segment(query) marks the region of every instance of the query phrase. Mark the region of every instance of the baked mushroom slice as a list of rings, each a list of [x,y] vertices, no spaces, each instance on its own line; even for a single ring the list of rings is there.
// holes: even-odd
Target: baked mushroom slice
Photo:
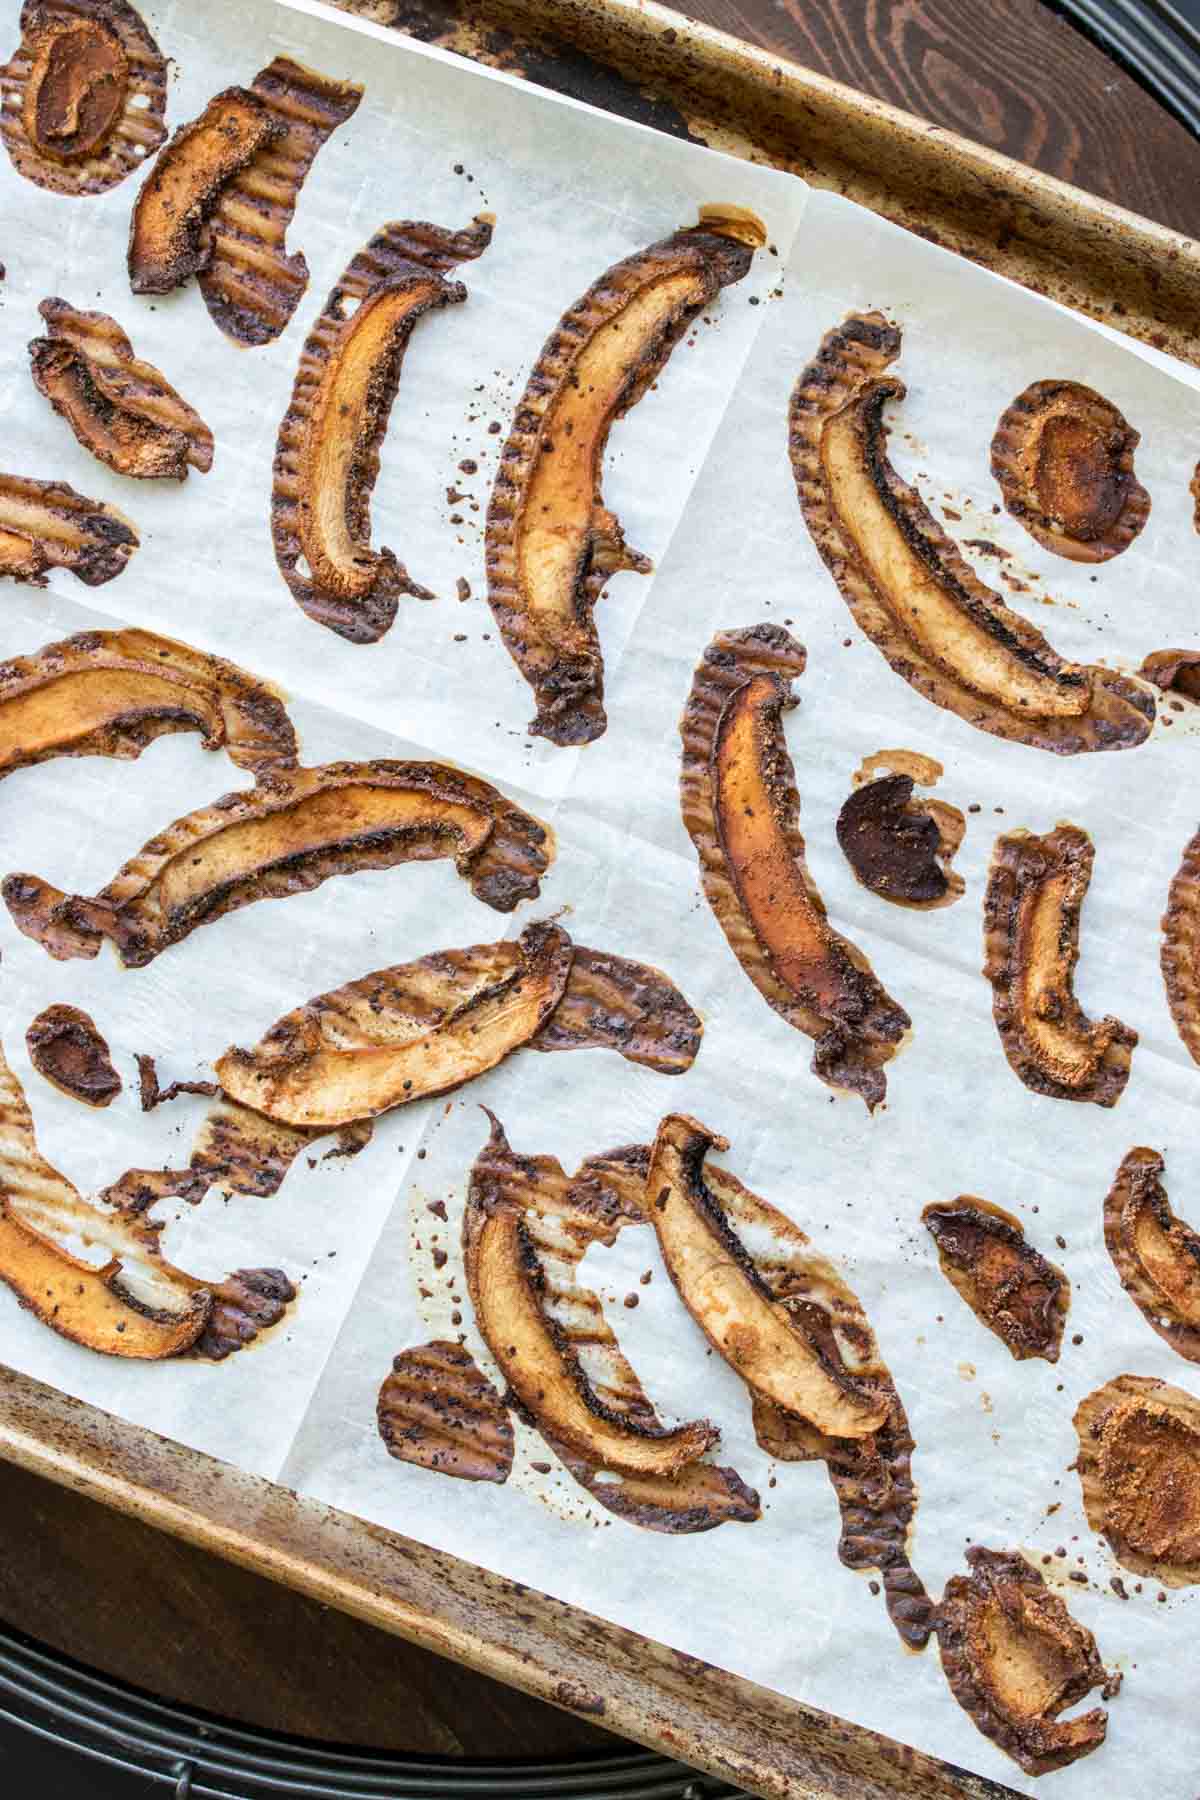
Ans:
[[[137,757],[148,744],[166,732],[198,730],[207,750],[224,749],[235,766],[260,775],[293,767],[299,759],[295,734],[279,692],[231,663],[155,633],[129,628],[81,633],[0,664],[0,779],[14,770],[61,756]]]
[[[619,956],[576,945],[565,990],[557,1006],[529,1043],[529,1048],[546,1053],[584,1048],[611,1048],[630,1061],[666,1075],[682,1074],[692,1066],[700,1046],[704,1025],[676,986],[660,969]]]
[[[513,1460],[514,1436],[506,1405],[465,1348],[453,1342],[438,1340],[399,1353],[380,1389],[377,1404],[377,1429],[391,1457],[452,1477],[503,1484],[508,1479]]]
[[[1161,921],[1160,963],[1170,1012],[1180,1037],[1194,1062],[1200,1063],[1200,833],[1199,829],[1187,843],[1179,866],[1170,885],[1166,910]]]
[[[804,840],[798,828],[799,800],[782,727],[782,711],[792,703],[790,680],[804,671],[805,651],[782,627],[766,624],[719,634],[704,651],[679,728],[683,746],[679,793],[683,820],[698,854],[704,893],[742,969],[771,1006],[793,1026],[815,1040],[812,1070],[829,1085],[860,1094],[871,1111],[886,1095],[884,1068],[911,1024],[908,1014],[884,991],[865,956],[829,924],[823,902],[806,866]]]
[[[1034,1777],[1064,1767],[1095,1751],[1105,1740],[1108,1714],[1100,1707],[1066,1720],[1059,1715],[1099,1687],[1105,1699],[1117,1693],[1121,1676],[1110,1674],[1102,1664],[1093,1635],[1073,1619],[1063,1601],[1049,1590],[1042,1576],[1019,1554],[971,1545],[966,1552],[969,1574],[950,1578],[940,1605],[937,1627],[942,1664],[953,1695],[981,1732]]]
[[[1080,916],[1091,878],[1095,847],[1085,830],[1062,822],[1054,830],[1041,836],[1023,830],[1000,835],[995,842],[984,903],[985,975],[993,987],[993,1015],[1008,1064],[1031,1092],[1061,1099],[1114,1106],[1124,1091],[1139,1034],[1112,1016],[1094,1022],[1085,1015],[1073,991],[1073,976],[1079,953]]]
[[[1154,700],[1134,682],[1099,666],[1065,663],[1039,632],[981,581],[913,489],[888,462],[883,407],[904,397],[904,385],[884,373],[901,352],[901,333],[879,312],[851,315],[828,335],[795,386],[791,400],[789,449],[802,512],[812,538],[857,622],[898,674],[927,699],[991,734],[1061,754],[1130,748],[1144,741],[1154,721]]]
[[[327,300],[303,348],[289,406],[280,425],[275,452],[271,518],[276,560],[294,598],[309,617],[354,643],[376,642],[393,623],[399,595],[433,596],[413,581],[389,548],[371,548],[371,499],[407,345],[417,321],[430,311],[466,300],[466,287],[443,277],[457,263],[480,256],[491,240],[491,220],[481,215],[468,229],[455,233],[411,220],[386,224],[352,260]]]
[[[894,904],[928,911],[951,903],[963,893],[963,879],[947,866],[962,840],[966,820],[960,810],[947,803],[914,796],[914,777],[906,773],[889,773],[857,786],[842,805],[836,825],[837,840],[860,885]]]
[[[517,942],[475,946],[383,970],[316,998],[279,1020],[253,1050],[228,1049],[214,1068],[224,1093],[234,1101],[290,1126],[328,1129],[379,1115],[407,1102],[449,1092],[490,1069],[532,1038],[564,995],[573,953],[570,937],[556,925],[529,925]]]
[[[25,0],[20,17],[21,40],[8,66],[0,70],[0,133],[16,170],[34,184],[68,195],[97,195],[118,184],[159,147],[165,137],[167,74],[165,61],[139,14],[123,0]]]
[[[677,342],[722,288],[743,278],[766,235],[757,219],[706,208],[698,223],[614,264],[564,315],[535,362],[501,456],[487,516],[486,544],[489,602],[506,647],[535,694],[537,711],[528,731],[560,745],[585,744],[604,733],[603,658],[593,616],[596,603],[611,576],[624,570],[647,573],[650,562],[626,544],[620,524],[602,499],[603,458],[611,428],[657,380]]]
[[[534,897],[554,849],[546,828],[484,781],[438,763],[375,761],[276,771],[250,791],[238,791],[177,820],[154,836],[96,896],[68,896],[34,875],[9,875],[0,890],[16,925],[58,959],[96,956],[103,938],[111,938],[125,967],[141,967],[198,928],[246,904],[306,892],[339,874],[449,857],[478,898],[499,911],[509,911],[523,898]]]
[[[88,586],[100,586],[118,576],[140,543],[135,529],[115,508],[83,496],[64,482],[44,481],[0,473],[0,580],[6,577],[45,587],[49,571],[62,567]]]
[[[106,1107],[122,1090],[122,1081],[113,1064],[108,1044],[88,1013],[67,1004],[55,1004],[41,1011],[26,1030],[26,1042],[31,1064],[58,1091],[96,1109]]]
[[[881,1427],[889,1412],[886,1399],[864,1385],[775,1298],[729,1223],[717,1193],[704,1180],[704,1163],[709,1149],[726,1150],[727,1142],[687,1115],[671,1114],[659,1126],[646,1182],[646,1213],[656,1232],[667,1270],[686,1308],[717,1350],[756,1395],[805,1420],[829,1436],[861,1438]]]
[[[1121,1567],[1170,1587],[1200,1584],[1200,1400],[1161,1379],[1122,1374],[1087,1396],[1073,1415],[1080,1449],[1076,1463],[1088,1525],[1105,1538]]]
[[[983,1325],[1001,1339],[1016,1361],[1039,1357],[1054,1364],[1058,1359],[1070,1298],[1070,1284],[1064,1273],[1027,1242],[1021,1221],[998,1206],[974,1196],[959,1196],[954,1202],[929,1204],[920,1218],[934,1240],[943,1273]]]
[[[1138,672],[1142,678],[1164,692],[1179,694],[1192,701],[1200,701],[1200,650],[1170,648],[1148,654]]]
[[[1134,473],[1134,457],[1140,438],[1115,405],[1094,390],[1076,381],[1051,379],[1031,383],[1002,414],[991,444],[991,466],[1008,510],[1044,548],[1069,560],[1090,563],[1104,562],[1126,550],[1147,523],[1151,498]]]
[[[213,440],[210,429],[153,365],[135,357],[130,339],[107,313],[79,311],[59,297],[42,300],[38,311],[48,327],[48,334],[29,343],[33,383],[69,425],[80,445],[118,473],[134,478],[185,480],[190,466],[203,473],[212,466]]]
[[[1163,1182],[1164,1158],[1151,1148],[1135,1147],[1125,1155],[1104,1204],[1104,1233],[1106,1246],[1122,1285],[1151,1328],[1185,1359],[1200,1364],[1200,1236],[1173,1212]]]
[[[1193,520],[1196,531],[1200,534],[1200,461],[1198,461],[1188,488],[1194,500],[1194,515]]]

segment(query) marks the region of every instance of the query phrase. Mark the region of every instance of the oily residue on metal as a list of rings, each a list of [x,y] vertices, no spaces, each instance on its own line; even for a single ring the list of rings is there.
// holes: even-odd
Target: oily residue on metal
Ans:
[[[1087,1396],[1074,1414],[1079,1450],[1076,1465],[1089,1527],[1105,1538],[1122,1567],[1171,1587],[1200,1584],[1200,1402],[1194,1396],[1159,1379],[1122,1374]]]
[[[398,1353],[378,1395],[377,1429],[391,1457],[455,1478],[502,1484],[507,1480],[513,1461],[514,1436],[506,1404],[461,1344],[439,1340]]]
[[[861,951],[833,929],[807,869],[794,771],[784,738],[781,713],[791,702],[790,683],[805,667],[805,650],[782,627],[766,624],[719,634],[708,646],[696,671],[681,722],[680,802],[683,820],[699,857],[703,890],[739,964],[773,1010],[815,1041],[812,1069],[828,1085],[859,1093],[871,1111],[886,1095],[885,1067],[911,1024],[908,1014],[884,990]],[[730,729],[747,699],[758,716],[750,720],[754,754],[735,771],[722,752],[732,750]]]
[[[529,1048],[542,1051],[557,1051],[581,1048],[612,1048],[631,1061],[665,1074],[681,1074],[691,1067],[699,1050],[703,1029],[701,1021],[669,978],[654,966],[576,945],[565,992],[547,1021],[529,1043]]]
[[[136,530],[115,508],[80,494],[65,482],[38,480],[0,473],[0,579],[11,578],[44,588],[49,570],[62,567],[87,586],[99,586],[119,576],[140,542]]]
[[[982,1324],[1000,1338],[1015,1359],[1041,1358],[1052,1363],[1058,1360],[1070,1298],[1070,1284],[1064,1273],[1027,1242],[1020,1221],[999,1207],[973,1196],[959,1196],[954,1202],[929,1204],[920,1216],[935,1242],[942,1271]]]
[[[291,398],[278,430],[270,520],[277,565],[296,602],[310,618],[354,643],[375,643],[392,625],[402,593],[426,599],[433,596],[412,579],[390,548],[371,548],[371,499],[406,349],[415,323],[428,312],[467,299],[464,284],[444,279],[450,269],[483,253],[491,241],[492,221],[484,214],[459,233],[416,220],[387,223],[350,262],[327,300],[302,349]]]
[[[122,1081],[113,1064],[108,1044],[89,1014],[73,1006],[58,1003],[41,1011],[26,1030],[26,1042],[32,1066],[52,1085],[67,1096],[97,1108],[107,1107],[122,1090]]]
[[[1104,1240],[1123,1287],[1152,1329],[1185,1359],[1200,1364],[1200,1235],[1173,1212],[1162,1179],[1165,1166],[1161,1153],[1146,1147],[1135,1147],[1125,1155],[1104,1204]]]
[[[1064,822],[1042,836],[1021,830],[996,839],[984,902],[985,976],[993,987],[993,1015],[1007,1061],[1027,1089],[1049,1097],[1114,1107],[1124,1091],[1139,1034],[1112,1016],[1094,1022],[1085,1015],[1074,993],[1073,976],[1079,953],[1080,916],[1091,878],[1095,847],[1086,831]]]
[[[928,910],[951,903],[963,893],[963,878],[947,867],[965,832],[965,817],[958,808],[922,797],[914,799],[914,779],[907,773],[887,774],[854,789],[840,809],[836,827],[837,840],[858,881],[880,897],[899,905]]]
[[[1151,498],[1134,473],[1134,455],[1141,438],[1113,403],[1083,384],[1065,380],[1043,380],[1032,383],[1014,400],[1001,417],[991,444],[991,468],[1008,510],[1044,548],[1067,559],[1089,563],[1103,562],[1125,551],[1147,523]]]
[[[119,183],[159,147],[166,135],[167,69],[157,45],[138,13],[124,0],[25,0],[20,17],[21,40],[9,63],[0,70],[0,133],[17,172],[35,184],[66,195],[100,194]]]

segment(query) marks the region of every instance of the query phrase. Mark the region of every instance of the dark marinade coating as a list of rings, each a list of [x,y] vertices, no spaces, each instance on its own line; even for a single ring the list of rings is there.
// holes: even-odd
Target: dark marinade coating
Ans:
[[[62,1092],[90,1106],[105,1107],[122,1091],[122,1081],[112,1062],[108,1045],[89,1014],[69,1005],[55,1004],[42,1011],[31,1023],[26,1032],[26,1042],[32,1064],[43,1077]]]

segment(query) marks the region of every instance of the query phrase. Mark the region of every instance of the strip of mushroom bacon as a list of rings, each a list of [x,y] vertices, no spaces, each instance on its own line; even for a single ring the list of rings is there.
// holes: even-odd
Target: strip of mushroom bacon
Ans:
[[[295,766],[298,755],[294,731],[279,693],[235,665],[171,639],[135,628],[85,632],[0,664],[0,779],[14,770],[61,756],[102,755],[121,759],[136,758],[149,743],[166,732],[199,731],[206,750],[224,749],[236,766],[258,775]]]
[[[437,1340],[398,1353],[378,1393],[376,1427],[391,1457],[458,1479],[504,1484],[512,1468],[514,1436],[507,1406],[466,1350],[455,1342]]]
[[[37,185],[68,195],[99,194],[119,183],[159,147],[165,136],[167,73],[163,57],[138,13],[123,0],[26,0],[20,15],[21,40],[10,62],[0,72],[0,133],[17,172]]]
[[[611,426],[641,398],[697,315],[712,304],[720,289],[743,278],[766,233],[754,215],[716,207],[703,209],[699,222],[615,264],[569,309],[542,349],[518,407],[500,461],[488,513],[486,543],[489,601],[506,647],[534,692],[538,711],[528,730],[561,746],[588,743],[604,732],[603,658],[592,613],[609,578],[622,570],[648,573],[649,561],[626,544],[620,524],[601,497],[603,458]]]
[[[860,1094],[871,1111],[886,1095],[884,1068],[911,1024],[908,1014],[883,990],[864,955],[828,923],[824,904],[806,867],[804,840],[798,828],[799,801],[780,716],[792,700],[789,683],[805,668],[805,650],[782,627],[762,625],[720,634],[709,644],[697,669],[680,726],[683,749],[680,782],[681,815],[699,856],[704,893],[743,970],[776,1012],[815,1041],[812,1069],[827,1084]]]
[[[62,567],[88,586],[99,586],[119,576],[140,542],[131,524],[114,508],[81,495],[64,482],[38,480],[0,473],[0,579],[7,577],[44,587],[49,570]]]
[[[1145,740],[1155,719],[1153,698],[1133,681],[1101,667],[1064,662],[1036,629],[980,580],[911,485],[888,462],[883,407],[904,397],[904,385],[884,373],[901,352],[901,333],[879,313],[855,314],[827,334],[815,359],[800,376],[791,400],[789,448],[801,509],[812,538],[859,625],[898,674],[927,699],[994,735],[1060,754],[1132,748]]]
[[[304,345],[289,406],[280,425],[276,447],[271,518],[276,561],[293,597],[309,617],[354,643],[376,642],[391,626],[402,593],[430,599],[430,592],[415,583],[390,549],[370,547],[371,499],[407,344],[418,320],[431,311],[466,300],[467,288],[444,277],[455,265],[483,254],[492,238],[492,221],[482,214],[464,231],[452,232],[418,221],[393,222],[383,227],[351,261],[327,300]]]
[[[152,365],[135,357],[129,338],[113,318],[103,313],[80,311],[61,298],[47,298],[38,307],[49,334],[29,343],[33,382],[70,427],[79,443],[112,469],[131,478],[185,480],[189,466],[206,473],[212,463],[213,441],[210,429]]]
[[[42,1010],[26,1029],[26,1045],[32,1065],[51,1085],[69,1097],[96,1108],[106,1107],[122,1091],[122,1081],[112,1062],[108,1044],[89,1014],[67,1004],[55,1004]]]
[[[272,771],[250,791],[238,791],[175,821],[153,837],[96,896],[68,896],[35,875],[10,874],[0,888],[15,924],[56,958],[95,957],[105,936],[112,940],[125,967],[142,967],[197,928],[249,903],[308,891],[334,875],[449,857],[481,901],[502,912],[539,893],[539,879],[554,855],[548,830],[484,781],[441,764],[378,761]]]
[[[1000,420],[991,444],[991,466],[1007,508],[1043,547],[1069,560],[1091,563],[1106,561],[1126,550],[1143,528],[1150,514],[1150,496],[1134,474],[1134,456],[1140,437],[1112,402],[1090,388],[1070,380],[1041,380],[1030,385],[1009,405]]]
[[[1135,1147],[1124,1157],[1104,1204],[1104,1233],[1106,1246],[1122,1285],[1152,1329],[1185,1359],[1200,1364],[1200,1236],[1173,1212],[1162,1179],[1165,1165],[1162,1155],[1147,1147]]]
[[[1200,1064],[1200,830],[1196,831],[1186,845],[1180,864],[1170,884],[1167,907],[1161,921],[1160,963],[1170,1012],[1180,1037],[1193,1061]]]
[[[985,975],[993,987],[993,1015],[1007,1062],[1028,1089],[1049,1097],[1114,1106],[1124,1091],[1138,1034],[1113,1016],[1089,1021],[1073,992],[1073,974],[1078,959],[1080,914],[1091,878],[1095,847],[1086,832],[1067,823],[1042,836],[1020,830],[996,839],[984,903]]]
[[[1122,1374],[1085,1397],[1074,1415],[1079,1454],[1074,1466],[1079,1476],[1089,1528],[1106,1539],[1119,1564],[1133,1572],[1171,1587],[1200,1584],[1200,1400],[1161,1379]]]
[[[20,1305],[60,1335],[99,1353],[142,1360],[156,1360],[191,1352],[217,1360],[240,1348],[282,1318],[296,1291],[280,1270],[238,1270],[221,1282],[204,1283],[167,1262],[161,1255],[156,1224],[85,1204],[72,1184],[40,1155],[28,1105],[20,1085],[0,1051],[0,1278],[14,1291]],[[64,1238],[109,1252],[104,1264],[89,1262],[65,1249]]]
[[[1020,1220],[984,1199],[964,1195],[951,1202],[926,1205],[920,1219],[935,1241],[942,1272],[984,1326],[1000,1338],[1015,1359],[1041,1358],[1057,1362],[1070,1301],[1070,1284],[1065,1274],[1026,1240]]]

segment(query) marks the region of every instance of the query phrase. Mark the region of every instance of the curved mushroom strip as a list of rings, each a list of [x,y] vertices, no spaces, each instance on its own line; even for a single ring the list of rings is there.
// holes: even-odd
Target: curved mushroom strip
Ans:
[[[646,1214],[656,1230],[666,1267],[683,1303],[713,1345],[754,1394],[807,1421],[828,1435],[859,1439],[878,1429],[888,1416],[887,1399],[859,1384],[842,1359],[776,1300],[729,1223],[718,1194],[704,1182],[704,1160],[710,1148],[725,1150],[728,1143],[687,1115],[668,1115],[659,1126],[646,1183]]]
[[[714,1442],[717,1433],[707,1426],[681,1427],[699,1446],[686,1464],[663,1472],[653,1464],[660,1459],[664,1428],[620,1347],[596,1295],[577,1281],[578,1266],[592,1243],[611,1245],[623,1226],[645,1223],[641,1204],[649,1152],[645,1146],[628,1146],[586,1160],[571,1178],[553,1157],[514,1155],[498,1121],[493,1118],[491,1135],[473,1168],[464,1235],[469,1281],[472,1264],[470,1246],[490,1216],[501,1213],[520,1222],[524,1295],[538,1310],[540,1324],[530,1343],[541,1352],[543,1328],[550,1332],[554,1355],[544,1357],[548,1377],[543,1391],[537,1391],[537,1356],[524,1362],[525,1387],[512,1383],[513,1396],[569,1472],[601,1506],[633,1525],[674,1535],[707,1531],[727,1522],[751,1522],[759,1517],[759,1500],[734,1471],[699,1459],[703,1436]],[[613,1433],[630,1440],[643,1467],[618,1469],[610,1454]],[[506,1347],[504,1307],[489,1314],[490,1327]],[[505,1373],[509,1375],[476,1303],[480,1329]],[[565,1419],[569,1436],[558,1427]]]
[[[802,511],[813,540],[859,624],[896,672],[927,699],[993,735],[1063,754],[1129,748],[1146,739],[1154,719],[1154,701],[1134,683],[1101,667],[1064,663],[1037,630],[982,583],[911,487],[902,480],[887,460],[883,406],[904,396],[904,385],[883,373],[901,352],[901,334],[878,313],[852,316],[826,336],[816,359],[802,374],[792,394],[789,448]]]
[[[1130,1571],[1173,1587],[1200,1584],[1200,1400],[1163,1380],[1124,1374],[1086,1396],[1073,1417],[1080,1447],[1076,1465],[1089,1527],[1107,1540],[1118,1562]]]
[[[99,755],[135,759],[149,743],[166,732],[198,730],[207,750],[224,749],[236,766],[259,775],[295,766],[298,754],[294,731],[279,693],[229,662],[159,635],[133,628],[81,633],[0,665],[0,779],[16,769],[63,756]]]
[[[1016,1360],[1040,1357],[1052,1363],[1057,1361],[1071,1296],[1067,1276],[1026,1241],[1021,1221],[997,1206],[973,1196],[961,1196],[953,1202],[929,1204],[920,1217],[935,1242],[942,1271],[982,1324],[999,1337]]]
[[[113,1065],[108,1045],[89,1014],[69,1005],[57,1004],[44,1009],[31,1023],[26,1032],[26,1043],[32,1065],[50,1084],[69,1097],[96,1108],[106,1107],[122,1090],[122,1080]]]
[[[914,782],[911,775],[900,773],[883,776],[856,788],[842,805],[836,825],[837,840],[859,883],[882,898],[899,905],[928,910],[951,903],[963,893],[963,878],[945,867],[959,846],[966,825],[962,812],[946,803],[913,798]]]
[[[827,1084],[859,1093],[872,1111],[887,1092],[883,1068],[911,1023],[907,1014],[881,987],[864,955],[832,928],[806,866],[804,840],[798,828],[799,799],[782,729],[781,712],[791,702],[790,681],[804,669],[805,650],[781,627],[762,625],[721,634],[708,646],[697,669],[680,726],[683,749],[679,790],[683,820],[699,856],[704,893],[739,963],[768,1003],[793,1026],[815,1040],[812,1070]]]
[[[1173,1212],[1161,1178],[1165,1168],[1163,1157],[1151,1148],[1133,1148],[1123,1160],[1104,1204],[1104,1240],[1122,1285],[1152,1329],[1184,1358],[1200,1364],[1200,1236]]]
[[[277,438],[271,518],[276,561],[293,597],[310,618],[355,643],[375,642],[393,623],[399,594],[433,597],[413,581],[391,550],[370,548],[370,505],[405,352],[414,326],[425,313],[467,299],[465,286],[443,279],[449,268],[483,253],[491,240],[492,224],[482,216],[460,233],[413,221],[387,224],[351,261],[325,305],[302,350],[294,388]]]
[[[204,473],[212,466],[213,433],[152,365],[135,357],[131,342],[116,321],[104,313],[79,311],[60,298],[43,299],[38,309],[50,332],[29,344],[33,382],[71,428],[79,444],[117,472],[137,479],[186,479],[189,465]]]
[[[378,1115],[410,1101],[446,1093],[490,1069],[531,1038],[561,1000],[572,963],[572,940],[555,925],[530,925],[516,944],[482,945],[383,970],[313,1000],[278,1021],[253,1051],[230,1049],[214,1065],[225,1095],[274,1120],[305,1129],[328,1129]]]
[[[252,902],[309,891],[331,876],[450,856],[478,898],[500,911],[509,911],[522,899],[535,896],[552,852],[544,826],[508,802],[490,784],[441,764],[380,761],[277,772],[250,791],[238,791],[177,820],[153,837],[96,897],[67,896],[32,874],[6,876],[0,891],[18,928],[58,959],[96,956],[103,938],[111,938],[125,967],[142,967],[195,929]]]
[[[1150,514],[1151,498],[1135,477],[1133,457],[1141,438],[1112,403],[1089,387],[1067,380],[1041,380],[1030,385],[1009,405],[1000,420],[991,444],[991,467],[1007,508],[1045,549],[1070,560],[1089,563],[1103,562],[1127,549],[1143,528]]]
[[[158,1247],[158,1228],[117,1213],[106,1213],[83,1202],[74,1186],[41,1156],[23,1090],[0,1052],[0,1278],[14,1291],[21,1305],[62,1336],[101,1353],[143,1360],[174,1356],[189,1350],[218,1359],[278,1321],[296,1294],[285,1276],[274,1270],[239,1271],[219,1284],[204,1284],[164,1260]],[[70,1253],[57,1239],[63,1235],[109,1251],[108,1261],[98,1266]]]
[[[377,1404],[377,1428],[390,1456],[445,1475],[472,1481],[505,1482],[512,1468],[514,1434],[504,1402],[464,1348],[449,1341],[434,1341],[395,1356],[391,1372],[381,1386]]]
[[[491,1178],[486,1154],[474,1166],[462,1231],[468,1285],[479,1329],[516,1398],[549,1437],[575,1453],[593,1467],[624,1475],[672,1477],[714,1445],[720,1434],[705,1420],[668,1429],[641,1410],[620,1409],[610,1404],[587,1376],[578,1350],[546,1304],[553,1298],[522,1210],[502,1184]],[[498,1124],[493,1124],[493,1146],[502,1155],[508,1148]]]
[[[53,568],[65,568],[87,586],[99,586],[118,576],[140,543],[136,531],[114,508],[81,495],[66,483],[36,480],[0,473],[0,578],[10,578],[45,587],[47,574]]]
[[[723,219],[715,208],[711,216],[612,266],[567,312],[542,349],[517,409],[500,461],[488,512],[486,538],[489,602],[507,648],[535,695],[538,711],[528,730],[561,745],[588,743],[604,733],[603,658],[592,614],[609,577],[623,570],[648,573],[649,561],[626,545],[620,524],[602,500],[603,458],[611,426],[633,407],[660,374],[677,342],[723,287],[742,279],[764,237],[757,221]]]
[[[1080,914],[1091,879],[1094,849],[1086,831],[1064,823],[1042,836],[1019,830],[996,839],[984,904],[985,974],[993,988],[993,1014],[1007,1062],[1029,1090],[1051,1097],[1114,1106],[1125,1088],[1138,1033],[1111,1016],[1095,1023],[1086,1017],[1073,992],[1073,972],[1078,959]]]
[[[1177,693],[1192,701],[1200,701],[1200,650],[1173,648],[1150,653],[1144,660],[1138,672],[1141,677],[1163,691]]]
[[[943,1667],[953,1695],[983,1734],[1033,1776],[1063,1768],[1098,1748],[1105,1740],[1108,1714],[1099,1707],[1065,1721],[1061,1713],[1099,1687],[1105,1699],[1117,1692],[1121,1679],[1103,1668],[1092,1633],[1073,1619],[1062,1600],[1048,1589],[1042,1576],[1019,1555],[973,1545],[965,1552],[970,1574],[949,1579],[941,1602],[937,1627]]]
[[[546,1052],[602,1047],[616,1050],[627,1059],[663,1074],[682,1074],[694,1064],[704,1029],[699,1018],[670,979],[655,967],[576,945],[567,985],[560,1002],[529,1044],[530,1049]]]
[[[165,136],[167,70],[158,46],[137,12],[123,0],[25,0],[20,17],[21,41],[9,64],[0,71],[0,133],[17,172],[35,184],[68,195],[100,194],[119,183],[160,146]]]
[[[1189,486],[1189,490],[1194,500],[1194,523],[1196,531],[1200,534],[1200,461],[1198,461]]]
[[[1161,921],[1162,936],[1160,961],[1169,1008],[1178,1033],[1193,1060],[1200,1064],[1200,833],[1199,829],[1188,842],[1179,867],[1170,885],[1167,907]]]

